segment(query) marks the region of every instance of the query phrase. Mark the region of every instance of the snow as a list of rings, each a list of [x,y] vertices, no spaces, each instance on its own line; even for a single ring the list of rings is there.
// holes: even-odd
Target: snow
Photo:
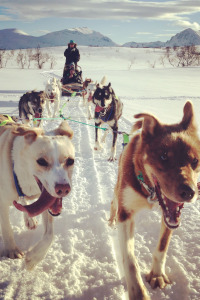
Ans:
[[[14,29],[14,32],[19,34],[22,35],[29,35],[27,33],[21,30],[16,29],[15,31]]]
[[[75,28],[67,29],[71,31],[75,31],[85,34],[92,34],[94,31],[89,28],[85,27],[77,27],[79,28]]]
[[[86,110],[80,97],[67,98],[62,96],[61,106],[67,102],[62,111],[63,115],[70,118],[69,123],[74,131],[74,142],[76,153],[72,193],[63,200],[64,209],[60,217],[55,218],[55,239],[44,260],[30,272],[26,270],[24,260],[12,260],[4,257],[0,257],[0,299],[14,299],[91,300],[121,300],[127,299],[127,295],[120,255],[116,229],[111,229],[108,225],[109,211],[118,169],[118,161],[111,163],[107,161],[110,153],[112,134],[108,135],[104,151],[98,152],[93,151],[95,132],[93,120],[87,121]],[[119,130],[129,133],[134,120],[133,115],[140,112],[150,112],[156,115],[162,122],[171,123],[179,122],[182,117],[184,104],[188,98],[193,102],[199,126],[200,110],[199,68],[184,68],[176,69],[159,63],[163,53],[161,49],[144,49],[79,47],[81,58],[80,64],[83,71],[83,78],[91,78],[95,81],[100,81],[105,74],[113,88],[124,104],[123,114],[119,123]],[[153,300],[195,300],[200,299],[200,246],[199,242],[200,222],[200,206],[198,202],[186,205],[182,213],[182,222],[180,227],[174,231],[167,255],[166,271],[173,283],[164,289],[153,290],[144,282]],[[18,102],[23,93],[29,90],[43,90],[48,77],[54,75],[61,77],[64,63],[64,47],[58,47],[45,49],[55,56],[57,64],[55,70],[49,70],[48,66],[43,70],[38,70],[33,66],[29,69],[19,69],[14,60],[8,63],[6,68],[0,70],[0,113],[18,115]],[[135,252],[139,262],[143,279],[145,275],[151,268],[151,254],[156,246],[160,225],[160,212],[157,207],[150,211],[143,211],[137,217],[135,239]],[[41,238],[43,233],[41,217],[38,217],[38,226],[36,230],[29,231],[25,228],[22,213],[11,207],[11,220],[17,245],[25,252]],[[44,129],[54,129],[62,120],[44,121]],[[123,150],[122,143],[122,136],[119,134],[117,144],[117,159]],[[0,234],[0,252],[4,243]],[[156,61],[155,68],[151,67],[151,63]]]

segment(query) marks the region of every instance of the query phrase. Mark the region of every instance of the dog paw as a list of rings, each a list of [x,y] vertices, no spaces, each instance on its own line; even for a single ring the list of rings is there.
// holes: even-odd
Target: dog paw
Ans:
[[[103,149],[103,147],[99,144],[100,145],[95,145],[94,148],[94,150],[99,151]]]
[[[26,269],[30,271],[31,270],[37,265],[40,260],[40,259],[34,251],[30,250],[26,253],[25,259]]]
[[[155,274],[151,271],[150,273],[146,275],[146,281],[149,282],[149,283],[153,289],[154,289],[158,287],[162,289],[168,284],[172,284],[171,283],[167,275],[165,274],[157,275]]]
[[[35,219],[37,218],[32,218],[27,215],[29,214],[25,214],[24,218],[25,226],[29,229],[31,230],[36,229],[36,228],[38,224],[37,220]]]
[[[117,160],[117,158],[116,157],[110,156],[108,159],[109,162],[113,162]]]
[[[11,249],[4,249],[2,253],[1,252],[1,256],[10,258],[11,259],[19,259],[23,258],[24,254],[17,246],[15,248]]]

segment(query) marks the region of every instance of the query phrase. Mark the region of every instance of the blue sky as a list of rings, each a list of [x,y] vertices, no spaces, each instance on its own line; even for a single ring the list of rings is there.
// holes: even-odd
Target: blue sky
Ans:
[[[167,41],[175,34],[187,28],[191,28],[196,31],[200,30],[200,0],[162,0],[146,1],[140,0],[136,1],[126,0],[121,1],[115,0],[53,0],[0,0],[0,29],[12,28],[16,28],[25,32],[30,35],[39,36],[49,32],[56,31],[78,27],[87,27],[109,37],[115,42],[119,44],[132,41],[138,42],[163,41]]]

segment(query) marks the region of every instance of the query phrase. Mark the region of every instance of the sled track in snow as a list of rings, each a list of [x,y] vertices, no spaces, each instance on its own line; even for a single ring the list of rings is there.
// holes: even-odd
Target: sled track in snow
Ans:
[[[77,235],[77,243],[73,245],[79,256],[84,255],[84,266],[77,266],[77,261],[71,259],[70,265],[80,269],[81,277],[89,278],[84,282],[80,280],[79,283],[80,289],[85,291],[84,295],[80,295],[80,299],[91,299],[90,295],[92,288],[94,290],[95,278],[104,278],[103,274],[105,271],[110,273],[111,282],[103,282],[100,287],[95,289],[93,296],[99,299],[103,299],[103,294],[106,299],[121,299],[119,290],[123,288],[118,276],[116,262],[113,251],[113,244],[110,232],[112,230],[108,225],[109,213],[113,190],[107,189],[107,186],[114,185],[116,179],[117,169],[117,161],[113,163],[108,162],[109,153],[101,152],[97,154],[94,150],[94,144],[95,128],[85,124],[94,125],[94,120],[88,121],[86,115],[86,108],[83,106],[82,97],[73,97],[68,101],[63,111],[63,116],[70,116],[74,121],[68,120],[70,126],[74,132],[74,136],[73,140],[76,152],[75,161],[75,165],[73,177],[73,187],[71,196],[66,198],[64,209],[66,213],[71,211],[70,221],[66,226],[66,230],[75,234],[79,233],[82,227],[88,230],[82,230],[81,242],[84,242],[80,244],[80,240]],[[91,267],[91,259],[96,265],[96,269],[91,271],[90,276],[86,275]],[[74,238],[68,241],[69,245],[74,242]],[[68,98],[62,97],[62,104]],[[101,249],[101,255],[99,256],[99,249]],[[93,283],[91,283],[91,277],[93,277]],[[74,289],[79,288],[75,284]],[[96,241],[98,235],[98,243]],[[67,299],[71,299],[69,296]]]

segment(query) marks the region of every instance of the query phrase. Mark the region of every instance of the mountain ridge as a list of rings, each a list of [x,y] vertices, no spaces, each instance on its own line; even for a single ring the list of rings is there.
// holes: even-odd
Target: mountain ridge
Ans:
[[[0,30],[0,49],[12,50],[13,49],[21,49],[41,47],[67,46],[69,40],[74,40],[78,45],[85,46],[113,47],[121,47],[144,48],[153,48],[181,46],[200,45],[200,31],[195,31],[190,28],[184,30],[171,37],[171,39],[166,42],[156,41],[155,42],[139,43],[133,41],[120,45],[117,44],[107,37],[98,32],[86,27],[76,28],[66,29],[45,34],[38,37],[32,36],[27,34],[19,29],[13,28]]]

